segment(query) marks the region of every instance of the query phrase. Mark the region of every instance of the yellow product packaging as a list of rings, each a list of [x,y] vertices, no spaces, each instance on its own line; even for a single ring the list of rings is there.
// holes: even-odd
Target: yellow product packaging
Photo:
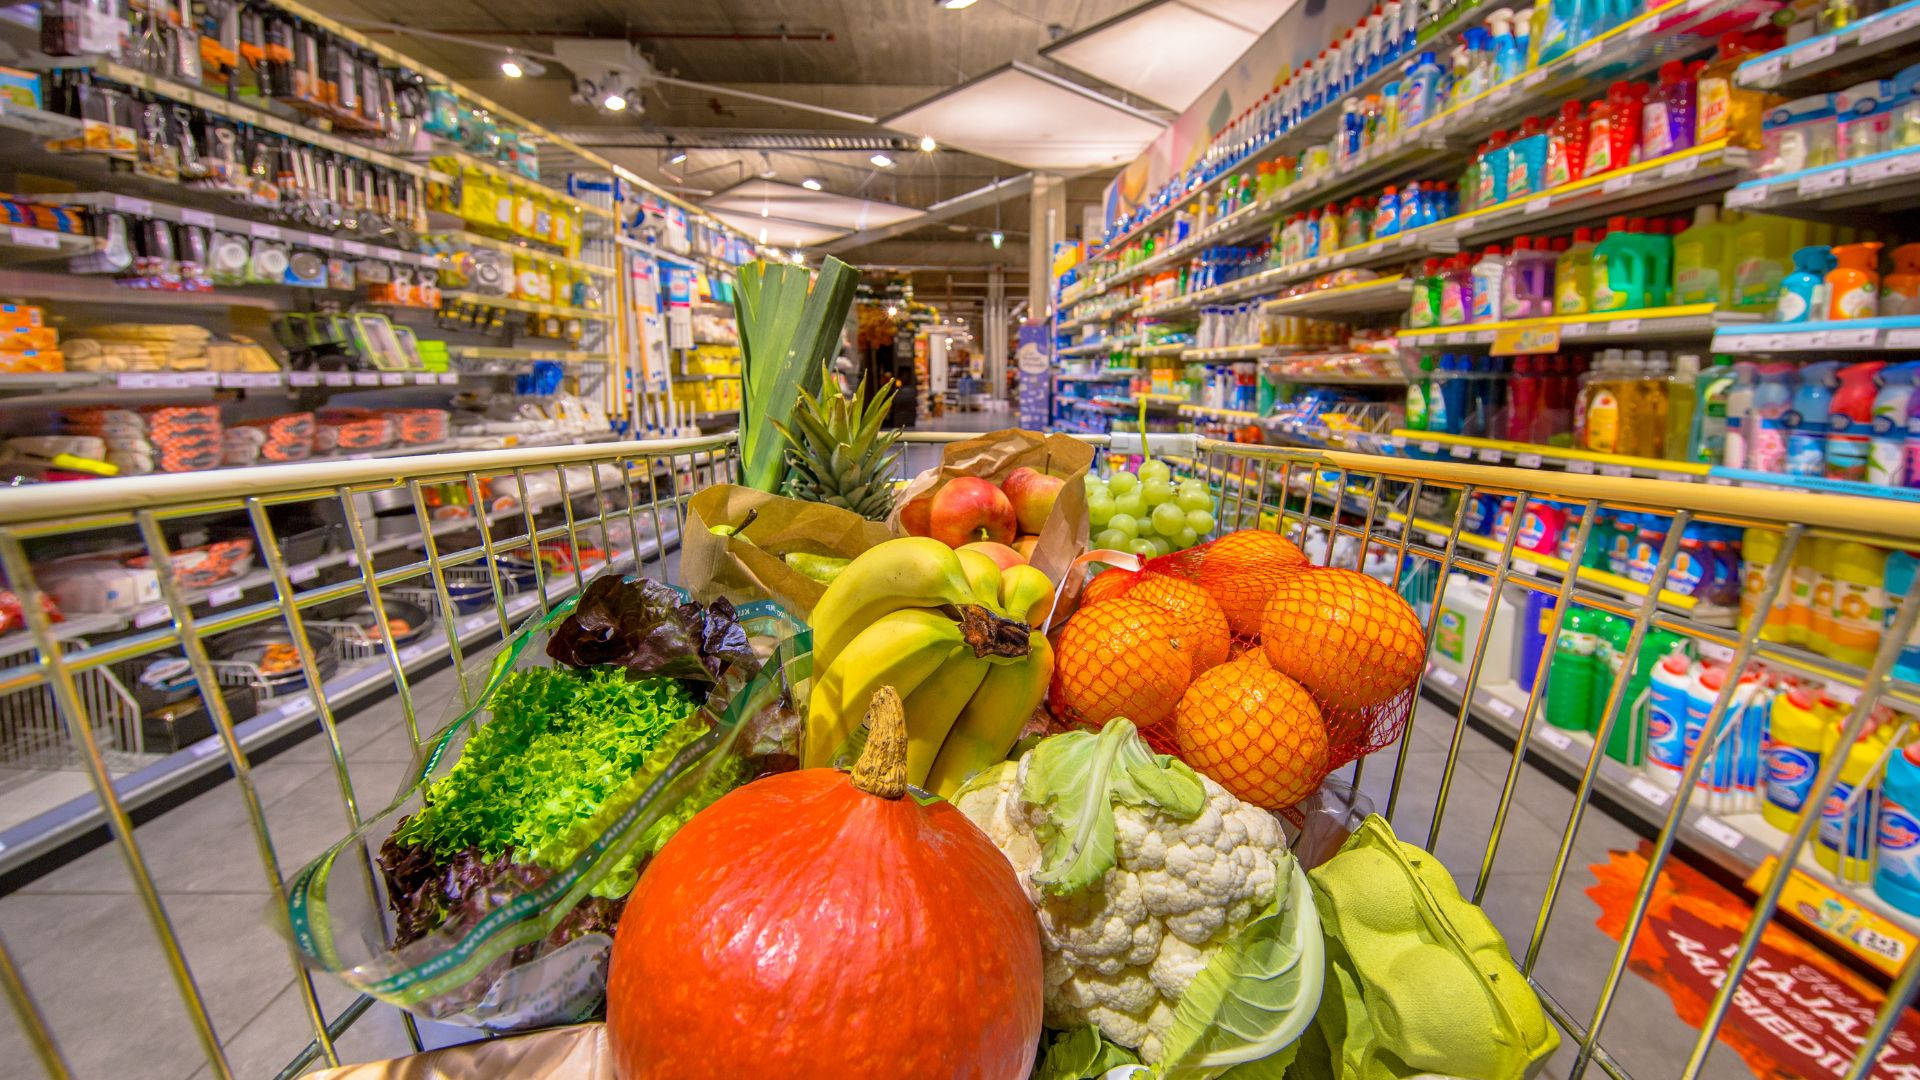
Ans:
[[[551,262],[547,264],[548,274],[548,298],[552,303],[568,306],[575,306],[571,285],[572,277],[570,270],[559,262]]]
[[[517,254],[513,256],[513,280],[511,290],[513,296],[522,300],[536,301],[540,299],[535,283],[536,275],[534,268],[534,261],[529,255]]]
[[[1828,656],[1835,660],[1864,667],[1872,664],[1879,645],[1888,602],[1883,586],[1887,559],[1887,551],[1870,545],[1848,541],[1836,541],[1831,552],[1832,591],[1830,611]]]
[[[1783,546],[1781,534],[1771,529],[1756,527],[1745,530],[1742,539],[1743,556],[1741,605],[1738,625],[1744,631],[1755,617],[1764,592],[1767,574],[1776,561]],[[1762,640],[1780,643],[1790,642],[1792,632],[1792,581],[1781,581],[1774,598],[1774,602],[1759,636]]]
[[[495,219],[494,192],[485,174],[473,169],[461,169],[460,174],[460,201],[458,211],[463,220],[472,225],[489,226]]]
[[[1882,731],[1869,730],[1849,748],[1836,785],[1819,808],[1820,817],[1814,850],[1815,860],[1842,881],[1865,882],[1871,879],[1872,859],[1880,795],[1877,773],[1888,748]],[[1842,750],[1839,745],[1840,723],[1828,723],[1822,751],[1823,760]],[[1854,791],[1865,788],[1856,796]]]

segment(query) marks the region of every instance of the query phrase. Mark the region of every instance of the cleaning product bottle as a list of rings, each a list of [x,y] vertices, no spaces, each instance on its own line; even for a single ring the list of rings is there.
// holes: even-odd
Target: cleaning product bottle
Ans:
[[[1832,252],[1839,266],[1827,274],[1829,304],[1827,318],[1835,321],[1877,317],[1880,277],[1878,270],[1878,253],[1882,245],[1878,242],[1870,241],[1836,246]]]
[[[1777,302],[1782,282],[1789,269],[1790,254],[1797,246],[1792,242],[1793,230],[1785,219],[1769,215],[1753,214],[1727,214],[1732,223],[1728,237],[1729,259],[1733,267],[1733,284],[1732,308],[1751,311],[1770,311]]]
[[[1838,361],[1826,361],[1807,365],[1801,370],[1799,383],[1793,395],[1791,409],[1785,420],[1788,426],[1786,472],[1790,475],[1816,477],[1825,474],[1825,445],[1828,432],[1833,390],[1837,384]]]
[[[1887,747],[1877,730],[1866,732],[1848,748],[1839,746],[1840,723],[1831,723],[1823,746],[1823,757],[1837,753],[1845,753],[1839,780],[1823,805],[1814,854],[1817,861],[1842,881],[1861,882],[1871,879],[1871,853],[1879,807],[1879,789],[1873,773]],[[1858,797],[1853,799],[1856,789],[1861,789]]]
[[[1551,281],[1555,257],[1539,237],[1521,236],[1515,239],[1513,252],[1508,259],[1500,317],[1507,320],[1542,317],[1553,314],[1554,303]]]
[[[1440,393],[1445,403],[1446,432],[1453,434],[1463,433],[1468,413],[1469,397],[1473,390],[1470,372],[1465,356],[1460,354],[1446,354],[1441,358],[1440,369],[1445,375],[1439,385]]]
[[[1804,630],[1800,644],[1824,657],[1832,652],[1832,600],[1835,587],[1834,569],[1834,551],[1840,541],[1828,539],[1815,539],[1811,544],[1810,582],[1804,605]],[[1796,592],[1796,603],[1800,599]]]
[[[1612,117],[1612,104],[1610,98],[1604,97],[1589,104],[1587,118],[1587,140],[1583,176],[1596,176],[1622,166],[1626,163],[1613,158]]]
[[[1697,665],[1684,651],[1674,651],[1660,658],[1652,671],[1646,724],[1647,736],[1646,754],[1647,774],[1657,782],[1670,789],[1675,788],[1687,764],[1685,733],[1687,708]]]
[[[1710,303],[1718,304],[1726,293],[1726,285],[1722,277],[1725,260],[1725,235],[1718,219],[1717,208],[1714,204],[1703,204],[1695,209],[1692,225],[1673,237],[1674,290],[1673,303],[1683,305]]]
[[[1873,882],[1874,891],[1887,903],[1909,915],[1920,916],[1920,746],[1910,746],[1889,759],[1886,767],[1876,839],[1878,856]]]
[[[1830,548],[1830,570],[1833,584],[1829,610],[1827,655],[1834,660],[1863,667],[1870,666],[1878,649],[1885,620],[1886,596],[1884,589],[1887,555],[1884,549],[1853,541],[1835,541]]]
[[[1514,35],[1514,17],[1512,11],[1502,8],[1491,12],[1487,17],[1487,24],[1490,30],[1495,82],[1504,82],[1518,76],[1523,68],[1525,60],[1523,47]]]
[[[1648,237],[1636,229],[1644,228],[1644,220],[1615,217],[1609,219],[1607,236],[1597,244],[1593,254],[1590,311],[1601,312],[1639,309],[1650,305],[1648,292],[1650,269]]]
[[[1723,450],[1718,463],[1730,468],[1752,468],[1754,430],[1752,415],[1757,380],[1755,364],[1743,361],[1733,364],[1734,380],[1727,390],[1726,405],[1726,429]]]
[[[1542,121],[1537,117],[1527,117],[1509,145],[1508,150],[1506,198],[1517,198],[1532,194],[1545,188],[1546,158],[1548,150],[1548,138]]]
[[[1914,584],[1916,570],[1920,570],[1920,558],[1910,552],[1897,550],[1888,553],[1884,581],[1885,600],[1883,633],[1887,632],[1897,615],[1899,607]],[[1915,629],[1896,657],[1893,672],[1895,677],[1909,682],[1920,681],[1920,628]]]
[[[1437,274],[1438,259],[1426,259],[1412,281],[1410,309],[1408,320],[1410,328],[1427,328],[1438,324],[1437,296],[1432,287],[1433,281]]]
[[[1877,376],[1878,390],[1872,403],[1869,440],[1869,452],[1864,479],[1871,484],[1890,487],[1904,486],[1907,478],[1907,419],[1914,396],[1916,382],[1920,380],[1920,360],[1882,367]]]
[[[1584,5],[1581,0],[1542,0],[1536,7],[1535,21],[1536,25],[1532,37],[1535,53],[1530,66],[1536,66],[1550,62],[1576,47],[1584,39],[1575,37],[1576,32],[1581,29],[1584,21],[1581,14]]]
[[[1685,228],[1685,218],[1651,220],[1647,229],[1642,235],[1646,238],[1643,243],[1648,261],[1648,305],[1656,307],[1665,306],[1671,302],[1673,282],[1673,235]]]
[[[1546,719],[1549,724],[1562,730],[1583,731],[1590,730],[1592,716],[1598,709],[1591,704],[1600,675],[1598,664],[1600,613],[1588,608],[1574,606],[1566,613],[1554,645],[1546,689]]]
[[[1448,433],[1454,430],[1454,417],[1450,415],[1446,386],[1453,374],[1445,356],[1436,357],[1430,354],[1422,358],[1421,369],[1426,386],[1425,415],[1426,420],[1425,431]]]
[[[1734,145],[1758,150],[1761,145],[1761,121],[1767,109],[1782,97],[1739,87],[1733,81],[1734,70],[1749,56],[1776,48],[1783,39],[1778,33],[1753,35],[1733,33],[1722,36],[1716,56],[1701,69],[1697,78],[1696,145],[1727,137]]]
[[[1476,179],[1476,205],[1482,207],[1495,205],[1508,200],[1509,162],[1509,135],[1503,130],[1495,130],[1484,145],[1484,149],[1480,156],[1481,167]]]
[[[1593,230],[1584,226],[1575,229],[1571,244],[1556,258],[1554,274],[1556,312],[1563,315],[1584,314],[1590,311],[1593,254],[1596,246]]]
[[[1839,369],[1836,375],[1837,387],[1832,399],[1825,453],[1825,475],[1827,479],[1863,481],[1867,478],[1871,438],[1874,424],[1878,374],[1886,365],[1881,360],[1848,365]]]
[[[1787,473],[1789,421],[1788,416],[1794,401],[1794,365],[1783,361],[1755,365],[1752,403],[1745,419],[1745,469],[1778,473]],[[1822,461],[1825,447],[1821,444]]]
[[[1487,247],[1472,268],[1472,301],[1471,322],[1494,322],[1500,319],[1500,307],[1504,293],[1504,281],[1507,270],[1507,263],[1502,247],[1497,244]]]
[[[1623,420],[1622,411],[1622,388],[1627,375],[1621,350],[1607,350],[1603,355],[1598,376],[1588,387],[1589,393],[1586,409],[1586,449],[1600,453],[1622,453]]]
[[[1729,357],[1722,354],[1712,357],[1712,366],[1696,375],[1694,386],[1694,402],[1691,412],[1691,424],[1685,445],[1685,460],[1706,464],[1722,464],[1728,439],[1730,393],[1735,381],[1735,370]]]
[[[1901,316],[1920,315],[1920,243],[1909,243],[1894,248],[1891,253],[1895,271],[1883,279],[1879,308],[1881,316]]]
[[[1442,71],[1433,52],[1423,51],[1409,64],[1406,75],[1402,80],[1402,92],[1399,113],[1403,129],[1411,129],[1431,118],[1438,109],[1439,83]]]
[[[1408,429],[1416,431],[1428,431],[1428,396],[1431,385],[1434,362],[1431,353],[1421,356],[1418,364],[1419,374],[1417,378],[1409,380],[1406,395],[1405,424]]]
[[[1450,258],[1443,263],[1440,316],[1440,325],[1447,326],[1463,325],[1469,321],[1473,306],[1473,283],[1465,252]]]
[[[1736,625],[1744,632],[1750,632],[1749,627],[1759,611],[1766,584],[1766,577],[1783,549],[1783,534],[1768,528],[1755,526],[1747,529],[1741,534],[1741,588]],[[1787,644],[1793,639],[1792,584],[1791,579],[1782,581],[1759,635],[1762,640]],[[1791,574],[1790,566],[1782,571]]]
[[[1826,276],[1838,266],[1829,249],[1824,246],[1809,246],[1794,252],[1793,259],[1795,270],[1783,279],[1775,313],[1775,321],[1786,323],[1813,321],[1823,319],[1828,308]]]
[[[1645,158],[1655,158],[1689,148],[1694,144],[1695,124],[1695,83],[1685,63],[1679,60],[1669,60],[1660,68],[1658,85],[1648,96],[1642,115],[1642,153]]]
[[[1623,402],[1632,435],[1629,445],[1623,452],[1635,456],[1650,458],[1663,458],[1668,424],[1668,381],[1672,370],[1668,355],[1664,350],[1649,350],[1638,364],[1636,378]]]
[[[1796,685],[1774,696],[1769,713],[1765,757],[1765,799],[1760,810],[1765,821],[1784,831],[1792,831],[1805,807],[1822,759],[1826,735],[1832,724],[1831,715],[1815,689]]]
[[[1608,89],[1609,113],[1608,133],[1611,140],[1609,154],[1612,168],[1619,168],[1642,160],[1640,141],[1642,118],[1647,87],[1644,83],[1616,81]]]
[[[1522,355],[1514,358],[1513,376],[1508,385],[1509,397],[1505,428],[1503,437],[1511,441],[1530,442],[1532,430],[1539,421],[1542,383],[1537,373],[1539,357]]]
[[[1700,357],[1687,353],[1675,357],[1672,371],[1664,385],[1666,405],[1662,456],[1668,460],[1685,461],[1693,460],[1692,448],[1693,436],[1697,425],[1696,412],[1698,405],[1698,380],[1700,373]]]

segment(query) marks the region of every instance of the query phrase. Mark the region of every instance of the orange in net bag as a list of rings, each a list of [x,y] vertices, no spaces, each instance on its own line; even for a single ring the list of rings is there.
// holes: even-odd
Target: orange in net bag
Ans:
[[[1122,596],[1079,608],[1060,632],[1055,648],[1055,663],[1049,697],[1054,713],[1097,726],[1114,717],[1128,717],[1144,730],[1165,725],[1196,672],[1195,655],[1199,639],[1179,616],[1145,601]]]
[[[1248,785],[1241,797],[1278,810],[1312,793],[1329,772],[1397,740],[1413,708],[1414,686],[1426,656],[1423,630],[1411,608],[1391,587],[1355,571],[1312,566],[1294,544],[1274,533],[1243,529],[1204,545],[1145,562],[1137,572],[1111,568],[1093,578],[1059,638],[1079,655],[1057,670],[1048,703],[1057,720],[1096,728],[1118,715],[1132,719],[1155,750],[1176,755],[1230,789],[1229,776]],[[1187,666],[1124,653],[1113,606],[1126,601],[1160,608],[1169,622],[1153,624],[1158,632],[1179,636]],[[1214,610],[1227,620],[1228,638],[1220,640]]]

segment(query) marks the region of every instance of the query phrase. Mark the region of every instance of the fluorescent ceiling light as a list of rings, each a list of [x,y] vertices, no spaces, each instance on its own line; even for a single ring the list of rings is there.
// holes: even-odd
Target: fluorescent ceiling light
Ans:
[[[923,216],[923,211],[890,203],[810,190],[804,186],[752,178],[705,199],[702,206],[750,234],[765,228],[770,238],[765,242],[785,248],[812,248],[855,231],[896,225]]]
[[[687,160],[689,154],[684,150],[675,150],[668,158],[669,163],[676,165],[683,163]]]
[[[917,136],[933,137],[940,143],[1030,169],[1073,172],[1116,166],[1134,159],[1165,127],[1159,119],[1074,83],[1014,62],[928,99],[882,121],[885,126]]]
[[[1189,0],[1183,0],[1187,5],[1219,16],[1258,33],[1263,33],[1296,5],[1298,0]]]
[[[948,10],[959,10],[967,8],[974,5],[978,0],[935,0],[939,7]]]
[[[628,103],[625,96],[616,91],[608,93],[602,101],[603,107],[609,111],[617,112],[625,109]]]
[[[919,151],[930,153],[938,150],[938,143],[932,136],[922,136],[919,142]]]
[[[809,177],[802,181],[801,186],[807,190],[812,191],[820,191],[824,188],[821,181],[817,179]]]
[[[883,153],[876,153],[870,157],[870,162],[875,166],[879,168],[892,168],[894,164],[893,158]]]
[[[1228,71],[1289,4],[1269,4],[1264,12],[1215,11],[1250,6],[1221,0],[1152,0],[1042,48],[1041,55],[1169,109],[1184,110]],[[1256,26],[1239,21],[1247,16],[1260,20]]]

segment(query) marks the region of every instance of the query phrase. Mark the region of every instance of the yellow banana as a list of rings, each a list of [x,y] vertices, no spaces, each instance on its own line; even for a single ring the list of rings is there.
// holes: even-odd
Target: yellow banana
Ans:
[[[974,656],[970,650],[962,648],[907,696],[904,703],[908,735],[907,767],[909,784],[924,787],[928,772],[961,711],[979,689],[993,665],[988,660]]]
[[[1003,577],[1000,567],[989,557],[978,551],[956,549],[954,553],[960,564],[969,583],[974,600],[999,614],[1009,614],[1001,609],[1001,596]]]
[[[1030,635],[1030,654],[1019,662],[994,664],[956,720],[929,769],[924,789],[950,800],[973,774],[1006,758],[1026,723],[1045,695],[1053,668],[1053,653],[1045,637],[1037,632]]]
[[[910,695],[957,652],[968,651],[958,622],[941,612],[911,607],[884,615],[854,638],[835,663],[816,675],[809,705],[802,767],[826,767],[861,721],[876,689],[883,685],[893,685],[903,696]]]
[[[826,672],[852,641],[886,615],[899,610],[975,603],[969,582],[952,548],[928,537],[903,537],[880,543],[854,559],[830,584],[808,618],[813,632],[813,671]]]
[[[1001,578],[1000,610],[1037,628],[1043,623],[1051,610],[1055,591],[1055,585],[1042,570],[1023,563],[1003,571]]]

